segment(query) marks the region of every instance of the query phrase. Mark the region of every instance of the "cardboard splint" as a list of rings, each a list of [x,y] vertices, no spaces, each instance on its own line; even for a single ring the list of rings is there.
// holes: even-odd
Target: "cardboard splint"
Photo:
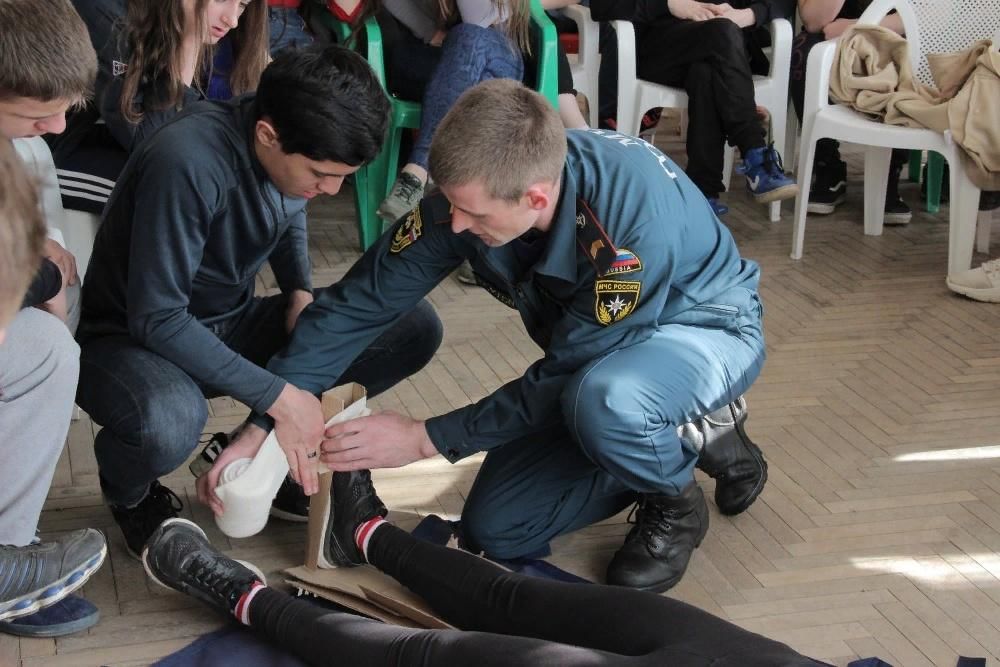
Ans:
[[[305,565],[287,569],[288,583],[299,590],[331,601],[370,617],[405,627],[444,629],[454,628],[438,617],[424,601],[390,577],[367,565],[348,568],[329,567],[323,556],[323,534],[329,509],[332,472],[321,470],[319,480],[319,492],[310,498],[307,547],[305,557]],[[367,413],[365,388],[355,382],[334,388],[322,395],[323,412],[328,424],[344,421]]]

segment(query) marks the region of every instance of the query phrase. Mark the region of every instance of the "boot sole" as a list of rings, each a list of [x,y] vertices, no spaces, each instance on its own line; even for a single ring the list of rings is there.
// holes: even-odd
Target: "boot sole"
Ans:
[[[752,457],[759,463],[762,473],[757,483],[754,487],[750,494],[746,496],[744,501],[735,507],[727,508],[720,506],[716,498],[716,503],[720,513],[726,516],[735,516],[745,511],[752,505],[763,490],[768,477],[768,466],[761,449],[750,439],[741,425],[736,426],[737,433],[747,445]]]
[[[6,621],[32,614],[41,609],[56,603],[83,586],[100,567],[103,563],[107,554],[107,544],[105,543],[100,552],[92,557],[77,569],[43,589],[30,592],[6,603],[0,609],[0,621]]]
[[[753,193],[754,200],[760,204],[766,204],[793,198],[798,194],[798,188],[797,184],[790,184],[759,194]]]
[[[841,195],[829,203],[809,202],[807,205],[807,213],[817,215],[829,215],[835,212],[837,207],[844,203],[846,197]]]

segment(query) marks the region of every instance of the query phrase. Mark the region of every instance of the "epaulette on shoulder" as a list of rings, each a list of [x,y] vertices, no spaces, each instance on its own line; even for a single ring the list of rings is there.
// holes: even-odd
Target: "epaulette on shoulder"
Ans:
[[[421,199],[420,206],[421,217],[426,223],[435,224],[451,223],[452,212],[452,208],[451,204],[442,191],[436,189]]]
[[[580,250],[593,265],[598,276],[608,275],[617,256],[617,249],[611,241],[600,222],[595,215],[588,204],[582,199],[578,198],[576,220],[577,243]]]

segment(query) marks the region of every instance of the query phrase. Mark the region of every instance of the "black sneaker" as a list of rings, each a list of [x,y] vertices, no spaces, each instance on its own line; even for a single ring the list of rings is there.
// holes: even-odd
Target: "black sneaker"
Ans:
[[[176,517],[183,508],[183,504],[175,493],[157,481],[153,481],[145,498],[136,507],[128,508],[114,505],[110,507],[113,517],[121,529],[125,539],[128,553],[138,560],[147,540],[165,520]]]
[[[301,523],[308,521],[309,509],[309,498],[305,494],[301,486],[290,477],[286,476],[277,493],[272,503],[270,511],[271,516],[287,521]]]
[[[231,441],[229,434],[222,432],[218,432],[210,436],[207,442],[203,440],[200,444],[204,444],[204,447],[198,456],[195,457],[189,465],[189,469],[195,477],[199,477],[208,472],[212,467],[218,457]]]
[[[810,189],[807,213],[822,215],[832,214],[841,203],[845,201],[847,184],[846,177],[846,162],[838,161],[829,163],[817,162],[814,169],[814,182]]]
[[[887,225],[904,225],[910,223],[912,216],[912,212],[909,206],[900,198],[898,190],[902,170],[905,165],[905,160],[899,159],[891,163],[888,177],[883,222]]]
[[[326,567],[351,566],[362,564],[366,561],[355,543],[355,531],[360,524],[375,517],[386,517],[388,510],[377,495],[368,469],[350,472],[333,472],[330,493],[330,501],[325,519],[325,526],[322,553]]]
[[[244,565],[221,554],[209,542],[204,532],[195,524],[185,519],[173,518],[162,523],[151,535],[142,552],[142,561],[147,574],[160,585],[191,596],[227,614],[233,614],[239,599],[257,583],[261,583],[257,574]]]
[[[700,452],[697,467],[705,472],[715,480],[715,503],[723,515],[736,515],[746,510],[760,494],[767,481],[768,466],[759,447],[749,438],[745,430],[747,412],[746,401],[741,397],[734,402],[678,428],[678,435]]]
[[[653,592],[663,592],[677,584],[684,575],[693,551],[699,546],[707,532],[709,521],[708,507],[700,487],[692,480],[677,497],[660,494],[644,494],[640,499],[635,514],[636,522],[628,534],[623,545],[614,556],[607,569],[606,583]]]
[[[95,529],[83,529],[70,532],[50,541],[40,541],[24,546],[0,545],[0,621],[27,616],[56,603],[82,586],[101,565],[106,557],[107,549],[104,535]]]

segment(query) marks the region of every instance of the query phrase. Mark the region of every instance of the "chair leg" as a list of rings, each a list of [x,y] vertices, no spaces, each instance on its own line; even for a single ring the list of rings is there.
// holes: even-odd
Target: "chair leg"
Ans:
[[[928,156],[928,164],[926,188],[927,197],[926,206],[926,210],[931,213],[938,213],[940,210],[941,194],[943,179],[943,173],[944,159],[941,154],[934,152],[930,152]]]
[[[983,254],[988,254],[991,240],[992,227],[994,223],[993,219],[995,211],[980,211],[978,215],[977,226],[976,247],[976,251]]]
[[[977,220],[980,189],[969,180],[960,164],[956,162],[950,166],[950,190],[948,272],[952,274],[967,270],[971,267]]]
[[[884,221],[885,200],[892,149],[871,146],[866,148],[865,159],[864,186],[864,234],[869,235],[881,235]]]
[[[810,177],[812,173],[816,144],[812,136],[812,124],[807,122],[803,128],[803,133],[799,143],[799,151],[797,177],[798,191],[794,205],[793,243],[791,259],[801,259],[803,251],[805,226],[810,189]]]
[[[734,166],[735,156],[735,148],[727,143],[724,146],[724,163],[722,177],[723,186],[725,191],[730,191],[731,181],[731,177]]]
[[[775,109],[770,109],[771,119],[771,138],[775,149],[781,157],[786,169],[794,173],[794,159],[787,155],[787,135],[780,130],[786,126],[787,121],[787,104],[785,105],[775,105]],[[780,222],[781,212],[781,201],[771,202],[769,209],[769,218],[772,223]]]

